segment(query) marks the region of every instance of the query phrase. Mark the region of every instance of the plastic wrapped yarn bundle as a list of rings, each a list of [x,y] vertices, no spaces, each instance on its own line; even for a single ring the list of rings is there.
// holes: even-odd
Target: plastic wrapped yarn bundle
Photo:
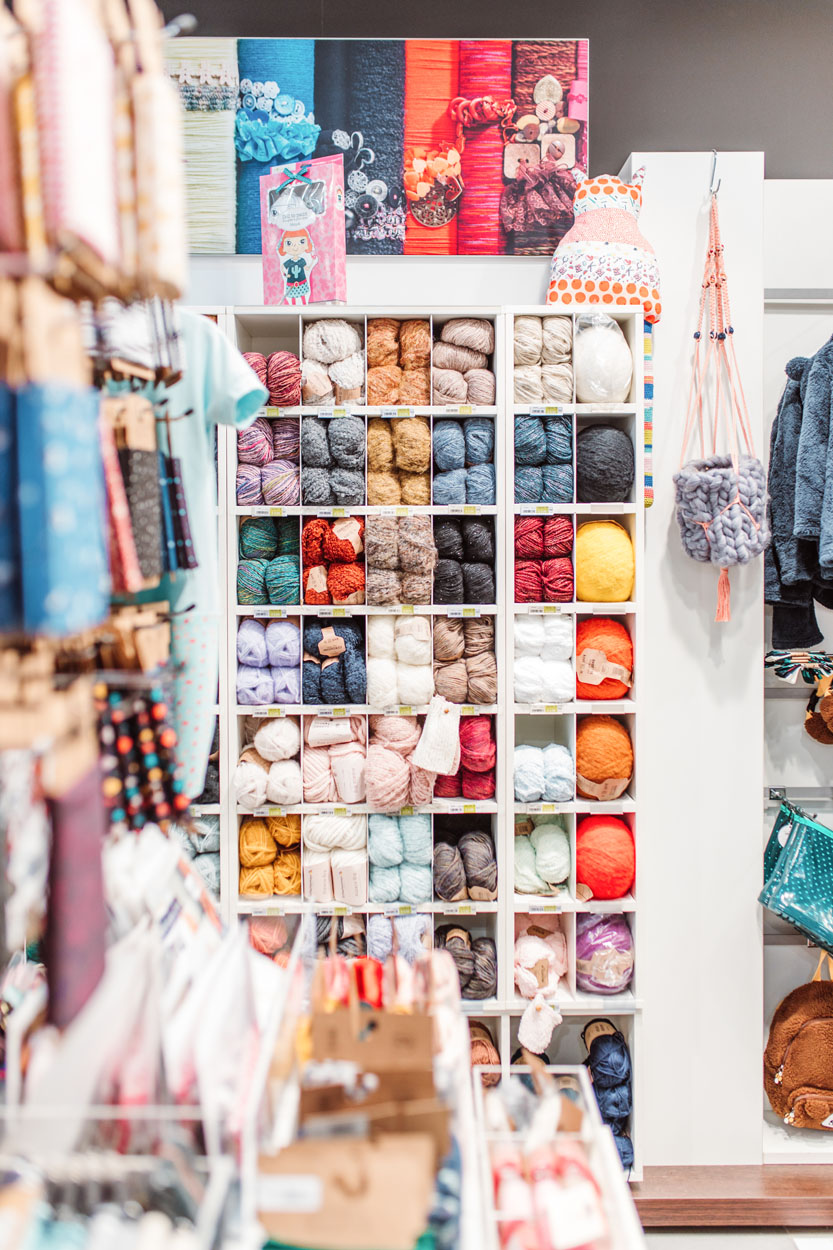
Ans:
[[[521,704],[551,704],[560,705],[574,701],[575,679],[571,663],[567,660],[544,661],[540,656],[520,656],[515,658],[514,669],[514,680],[515,702]]]
[[[589,314],[583,314],[577,318],[573,352],[577,403],[608,404],[627,401],[630,393],[633,367],[631,351],[619,324],[605,313],[597,312]]]
[[[634,481],[635,469],[634,447],[631,438],[624,430],[609,425],[592,425],[580,431],[576,440],[576,463],[577,499],[581,502],[623,502],[629,498]]]
[[[556,927],[552,928],[552,920],[547,918],[547,935],[543,936],[544,926],[538,923],[539,918],[518,916],[517,922],[526,920],[526,924],[516,936],[514,948],[514,978],[517,989],[524,998],[533,999],[541,992],[546,999],[556,994],[561,977],[566,976],[568,965],[566,940],[556,916]]]
[[[588,816],[579,822],[576,832],[576,881],[591,890],[593,897],[604,900],[621,898],[632,888],[635,874],[635,853],[633,833],[624,820],[611,815]]]
[[[609,618],[591,617],[578,622],[576,630],[576,698],[581,699],[621,699],[627,697],[631,687],[634,652],[630,635],[622,622]]]
[[[578,792],[581,797],[607,801],[620,797],[626,790],[633,772],[634,756],[631,738],[624,724],[610,715],[585,716],[578,721],[576,731],[576,779]]]
[[[632,980],[634,967],[634,951],[632,934],[624,914],[578,915],[576,921],[576,983],[580,991],[604,995],[616,994],[625,991]]]

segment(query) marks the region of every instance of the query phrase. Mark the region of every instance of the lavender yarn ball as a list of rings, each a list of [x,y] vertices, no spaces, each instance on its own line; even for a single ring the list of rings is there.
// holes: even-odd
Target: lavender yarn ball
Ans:
[[[236,495],[238,507],[250,507],[262,505],[263,501],[261,486],[261,469],[255,465],[243,464],[238,467],[236,477]]]
[[[332,464],[332,460],[327,432],[327,422],[315,417],[305,417],[302,422],[300,441],[301,455],[304,468],[327,468]]]
[[[243,519],[239,533],[239,556],[244,559],[260,558],[270,560],[277,554],[277,534],[274,521],[268,517],[253,517]]]
[[[633,938],[625,916],[620,913],[605,914],[579,914],[576,919],[576,983],[579,990],[606,995],[619,993],[626,989],[632,979],[634,960]]]
[[[260,621],[248,618],[241,621],[238,630],[236,643],[238,663],[242,665],[255,668],[263,668],[268,667],[266,633],[264,627]]]
[[[572,502],[573,492],[573,473],[571,464],[547,464],[542,467],[542,501],[549,503],[567,503]]]
[[[297,465],[287,460],[275,460],[261,468],[261,490],[264,503],[271,506],[296,506],[300,501],[300,472]]]
[[[300,600],[300,564],[298,556],[284,555],[277,557],[268,563],[265,573],[266,586],[270,603],[281,606],[298,604]]]
[[[329,447],[334,463],[344,469],[364,469],[365,459],[365,419],[350,415],[328,420]]]
[[[266,570],[268,563],[265,559],[246,559],[239,562],[237,573],[237,595],[238,603],[242,605],[259,605],[268,603],[266,584]]]
[[[494,450],[494,421],[486,418],[473,417],[465,420],[463,426],[465,442],[466,464],[471,465],[485,464],[492,461]]]
[[[467,474],[465,468],[459,468],[452,471],[435,474],[433,480],[433,505],[444,506],[466,503],[466,490]]]
[[[274,684],[269,668],[255,668],[245,665],[238,666],[236,685],[238,704],[246,706],[259,706],[273,703]]]
[[[272,421],[273,454],[275,459],[294,460],[297,464],[300,448],[300,437],[299,424],[296,419],[279,419]]]
[[[273,457],[272,429],[269,420],[259,416],[253,423],[246,428],[238,432],[237,441],[238,463],[262,466],[270,462]]]
[[[301,678],[299,669],[295,667],[277,667],[269,670],[273,685],[273,700],[275,704],[292,705],[298,705],[301,701]]]
[[[332,497],[329,472],[324,468],[309,468],[305,466],[302,475],[301,482],[303,503],[309,505],[326,505],[332,503]]]
[[[300,662],[301,654],[301,633],[297,626],[290,621],[279,620],[269,622],[265,630],[265,643],[269,666],[273,668],[280,667],[297,667]]]
[[[365,482],[364,473],[353,469],[339,467],[332,470],[329,475],[329,486],[336,503],[343,506],[359,506],[364,504],[365,494]]]
[[[496,476],[494,464],[477,464],[470,467],[466,473],[466,503],[489,506],[496,504]]]

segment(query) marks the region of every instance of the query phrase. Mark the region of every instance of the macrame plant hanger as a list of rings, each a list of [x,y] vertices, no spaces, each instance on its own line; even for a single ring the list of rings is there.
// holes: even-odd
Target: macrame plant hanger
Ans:
[[[766,515],[765,473],[755,455],[750,420],[733,341],[734,336],[718,211],[719,180],[715,186],[716,156],[714,152],[710,192],[709,239],[697,323],[690,388],[679,470],[675,475],[677,514],[684,550],[695,560],[717,564],[719,571],[716,622],[730,620],[730,586],[728,570],[733,564],[743,564],[764,551],[769,539]],[[684,461],[696,427],[699,433],[700,460]],[[718,454],[717,447],[722,422],[730,454]]]

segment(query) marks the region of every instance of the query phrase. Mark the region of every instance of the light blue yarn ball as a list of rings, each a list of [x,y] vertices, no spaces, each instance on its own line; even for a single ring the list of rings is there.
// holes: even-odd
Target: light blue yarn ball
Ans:
[[[570,463],[572,459],[572,424],[569,417],[559,415],[544,418],[544,422],[546,442],[546,458],[549,463]]]
[[[395,866],[389,867],[371,866],[370,872],[368,897],[370,902],[375,903],[393,902],[400,899],[400,868]]]
[[[398,821],[395,817],[375,814],[368,817],[368,852],[371,865],[385,868],[398,866],[403,860],[403,846]]]
[[[523,415],[515,417],[515,465],[541,465],[545,463],[547,458],[547,443],[543,421],[538,416]]]
[[[477,464],[467,469],[466,482],[466,502],[483,506],[494,505],[496,501],[496,477],[494,464]]]
[[[435,466],[441,473],[464,468],[466,460],[466,444],[463,430],[459,422],[455,420],[442,420],[434,422],[433,433],[433,452]]]
[[[547,464],[542,467],[542,485],[543,489],[542,498],[543,502],[554,503],[564,503],[572,501],[573,493],[573,472],[571,464]]]
[[[514,788],[516,801],[525,803],[541,801],[545,782],[543,755],[542,749],[531,745],[523,744],[515,747],[514,756]]]
[[[466,451],[466,464],[471,465],[484,464],[492,461],[494,449],[494,420],[476,417],[465,419],[464,426],[464,432]]]
[[[400,884],[400,896],[401,901],[414,904],[429,902],[432,898],[433,884],[433,877],[431,867],[420,865],[405,861],[399,868]]]
[[[559,744],[551,743],[543,749],[542,755],[543,773],[543,784],[542,799],[548,802],[569,802],[575,795],[575,767],[573,757],[567,748]]]
[[[418,814],[411,816],[400,816],[399,821],[399,828],[402,839],[404,859],[411,864],[431,866],[433,846],[431,820],[430,815]]]
[[[536,503],[542,501],[543,489],[543,481],[542,468],[535,466],[525,466],[520,468],[516,467],[514,474],[515,490],[515,503]]]
[[[454,504],[461,504],[466,502],[466,492],[467,472],[463,467],[452,471],[436,474],[433,479],[433,504],[444,506]]]

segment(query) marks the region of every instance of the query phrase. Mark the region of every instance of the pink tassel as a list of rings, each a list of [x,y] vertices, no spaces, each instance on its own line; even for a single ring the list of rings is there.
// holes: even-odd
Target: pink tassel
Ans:
[[[730,602],[730,582],[727,568],[721,569],[718,584],[718,588],[717,607],[715,619],[716,622],[726,622],[731,619]]]

